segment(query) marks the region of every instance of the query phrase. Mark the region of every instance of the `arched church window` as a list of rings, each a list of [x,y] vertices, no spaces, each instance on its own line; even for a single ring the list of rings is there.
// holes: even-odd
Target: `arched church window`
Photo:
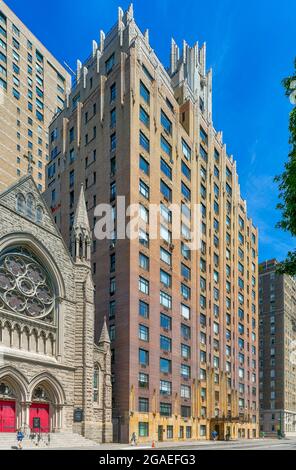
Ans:
[[[50,400],[50,399],[47,392],[44,387],[40,386],[39,386],[35,388],[32,396],[32,400],[36,402],[36,401],[41,402],[49,402]]]
[[[38,206],[37,205],[36,214],[36,222],[38,223],[42,223],[43,219],[43,211],[42,207]]]
[[[97,369],[95,369],[94,374],[93,391],[93,400],[94,402],[98,402],[99,394],[99,370]]]
[[[33,254],[24,248],[11,248],[0,255],[0,304],[3,303],[5,308],[18,314],[28,317],[45,321],[52,323],[54,319],[55,297],[53,284],[49,275],[37,260]]]
[[[15,394],[12,388],[5,382],[1,382],[0,385],[0,397],[5,398],[15,398]]]
[[[27,199],[27,213],[28,217],[33,218],[34,218],[34,198],[32,194],[28,194]]]
[[[25,214],[25,198],[23,194],[19,193],[16,197],[16,211],[23,214],[24,212]]]

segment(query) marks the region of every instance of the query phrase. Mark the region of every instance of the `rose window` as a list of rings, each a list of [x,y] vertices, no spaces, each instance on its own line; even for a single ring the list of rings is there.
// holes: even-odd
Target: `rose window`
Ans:
[[[44,269],[30,252],[24,249],[12,249],[0,256],[0,308],[7,308],[19,314],[36,319],[41,319],[52,320],[55,303],[54,289],[48,275]]]

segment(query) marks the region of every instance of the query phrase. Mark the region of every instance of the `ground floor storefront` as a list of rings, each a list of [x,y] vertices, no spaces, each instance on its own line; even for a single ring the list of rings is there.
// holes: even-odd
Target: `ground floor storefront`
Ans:
[[[143,444],[151,441],[156,443],[178,441],[182,442],[187,441],[203,441],[212,440],[215,435],[219,441],[242,439],[255,439],[259,437],[259,429],[257,424],[250,422],[237,419],[209,419],[191,418],[185,419],[179,416],[169,417],[163,417],[158,414],[151,413],[147,414],[134,413],[129,417],[125,423],[122,417],[119,421],[115,416],[113,423],[114,433],[114,442],[130,442],[133,436],[136,436],[137,442]]]

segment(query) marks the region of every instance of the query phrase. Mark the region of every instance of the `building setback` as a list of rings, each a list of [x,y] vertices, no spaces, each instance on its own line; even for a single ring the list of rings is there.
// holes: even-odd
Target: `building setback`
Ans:
[[[166,70],[150,46],[148,31],[143,35],[135,23],[132,6],[124,13],[119,7],[117,23],[106,36],[101,32],[99,46],[94,40],[92,54],[83,65],[78,61],[77,78],[64,110],[50,125],[50,151],[52,158],[47,168],[46,198],[51,208],[57,224],[68,243],[80,186],[84,184],[91,229],[95,224],[94,209],[100,203],[110,203],[115,211],[118,196],[126,197],[126,206],[141,203],[141,217],[148,220],[150,204],[161,206],[161,230],[157,240],[150,240],[147,232],[141,232],[138,240],[119,239],[115,231],[112,240],[93,240],[92,252],[93,272],[96,294],[97,332],[105,315],[108,319],[113,357],[113,410],[114,440],[127,442],[134,431],[141,441],[180,439],[208,439],[215,428],[223,439],[229,432],[232,437],[255,437],[258,429],[257,352],[257,231],[247,215],[246,202],[241,198],[235,161],[228,155],[220,133],[215,131],[212,122],[212,71],[206,72],[206,47],[196,45],[192,48],[185,43],[181,55],[176,43],[172,41],[170,69]],[[181,239],[172,239],[170,202],[182,207],[183,216],[190,218],[190,204],[200,204],[202,211],[201,250],[188,250],[189,238],[188,225],[183,218]]]
[[[0,7],[0,164],[1,168],[0,177],[0,191],[2,191],[22,176],[26,175],[29,165],[39,189],[44,191],[45,185],[45,167],[48,160],[48,127],[55,114],[63,108],[66,94],[70,86],[70,77],[66,71],[61,65],[9,8],[2,0]]]
[[[296,343],[296,280],[288,275],[279,275],[276,271],[278,263],[275,259],[263,262],[259,266],[259,316],[260,320],[259,333],[260,343],[259,347],[260,369],[260,431],[270,434],[275,434],[282,432],[288,435],[296,432],[296,365],[294,352]]]

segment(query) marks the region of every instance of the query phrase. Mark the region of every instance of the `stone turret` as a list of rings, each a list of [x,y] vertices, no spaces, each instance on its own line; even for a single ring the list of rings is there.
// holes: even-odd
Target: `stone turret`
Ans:
[[[91,233],[87,211],[86,205],[83,185],[82,184],[80,194],[76,210],[72,232],[72,254],[76,263],[79,262],[90,264],[91,254],[90,250],[91,240]]]

